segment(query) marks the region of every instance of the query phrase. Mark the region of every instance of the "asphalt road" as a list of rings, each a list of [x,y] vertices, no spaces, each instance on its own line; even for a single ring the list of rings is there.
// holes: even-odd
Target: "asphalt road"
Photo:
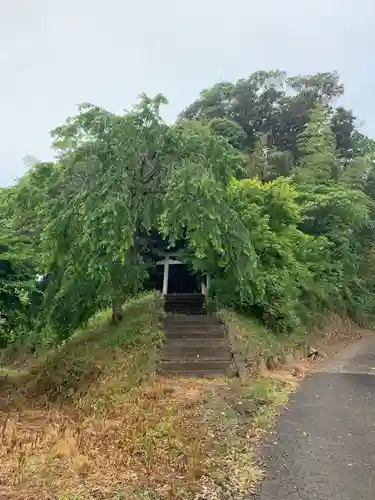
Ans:
[[[306,379],[292,399],[279,420],[275,433],[264,447],[263,455],[266,477],[258,493],[254,495],[256,500],[375,500],[375,338],[369,338],[355,344]]]

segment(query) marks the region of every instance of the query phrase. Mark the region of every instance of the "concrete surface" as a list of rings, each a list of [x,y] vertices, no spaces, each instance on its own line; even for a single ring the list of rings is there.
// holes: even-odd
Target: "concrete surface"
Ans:
[[[275,433],[265,445],[262,453],[266,476],[259,490],[252,498],[259,500],[375,500],[375,338],[371,337],[363,340],[347,348],[337,357],[323,365],[303,382],[279,420]]]

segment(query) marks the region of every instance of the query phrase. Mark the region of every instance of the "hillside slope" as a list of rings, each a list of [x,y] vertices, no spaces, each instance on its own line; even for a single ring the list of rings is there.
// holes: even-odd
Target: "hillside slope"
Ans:
[[[293,386],[288,383],[269,379],[252,380],[251,385],[243,385],[236,379],[197,380],[167,379],[155,376],[155,363],[163,337],[160,327],[163,314],[161,301],[156,296],[150,295],[124,305],[124,322],[115,326],[110,325],[110,312],[102,312],[93,319],[86,329],[78,332],[60,348],[33,362],[28,370],[20,374],[8,370],[1,380],[0,415],[0,497],[6,499],[116,500],[165,499],[221,499],[233,495],[240,499],[247,494],[262,473],[252,464],[252,450],[261,432],[268,428],[282,403]]]

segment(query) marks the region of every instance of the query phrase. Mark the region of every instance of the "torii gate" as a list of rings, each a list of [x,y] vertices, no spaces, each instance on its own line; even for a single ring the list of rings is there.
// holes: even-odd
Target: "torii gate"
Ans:
[[[185,263],[173,257],[177,257],[179,255],[176,253],[171,253],[165,255],[164,259],[156,262],[156,265],[164,265],[163,284],[163,289],[162,291],[163,295],[168,293],[169,269],[169,265],[181,265]],[[206,278],[206,284],[202,281],[201,285],[202,289],[202,294],[206,295],[210,284],[210,277],[207,273]]]

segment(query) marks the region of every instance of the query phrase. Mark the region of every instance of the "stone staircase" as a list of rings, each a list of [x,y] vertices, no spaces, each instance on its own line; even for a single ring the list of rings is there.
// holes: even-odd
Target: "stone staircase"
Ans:
[[[204,310],[205,296],[200,293],[187,293],[185,294],[166,294],[164,297],[164,306],[167,313],[179,314],[198,315],[205,314]]]
[[[218,378],[237,375],[228,345],[224,327],[215,317],[205,314],[204,309],[204,296],[200,294],[165,295],[165,309],[167,313],[164,325],[165,337],[165,342],[161,360],[159,364],[159,373],[165,376]]]

